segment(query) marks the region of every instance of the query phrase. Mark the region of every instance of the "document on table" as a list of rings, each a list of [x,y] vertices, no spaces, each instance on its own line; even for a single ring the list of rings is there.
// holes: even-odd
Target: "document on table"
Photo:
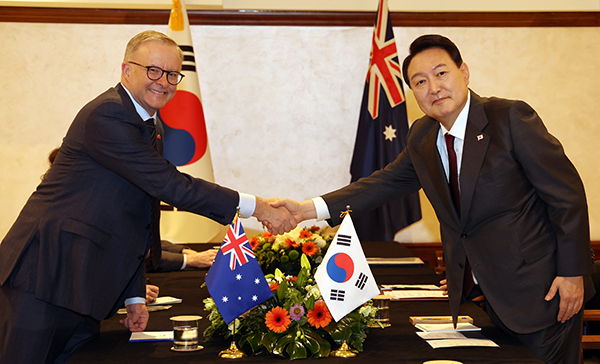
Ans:
[[[129,342],[137,342],[158,341],[173,341],[173,331],[153,331],[155,332],[147,331],[143,332],[132,332]]]
[[[464,347],[500,347],[495,343],[479,333],[470,333],[473,334],[477,334],[477,336],[469,335],[472,337],[467,337],[460,332],[454,331],[449,332],[416,332],[416,334],[422,338],[434,349],[439,348]]]
[[[470,323],[458,323],[455,330],[453,323],[442,323],[424,324],[420,323],[415,325],[416,328],[422,331],[431,332],[446,332],[469,331],[479,331],[482,329]]]
[[[417,257],[367,257],[367,263],[370,265],[420,265],[424,264],[423,260]]]
[[[389,296],[391,300],[447,300],[449,296],[442,294],[445,292],[441,290],[393,290],[391,291],[384,291],[383,293],[387,296]]]
[[[146,306],[163,305],[170,305],[180,303],[182,302],[182,299],[177,298],[170,296],[164,296],[162,297],[158,297],[155,301],[155,302],[149,304]]]
[[[427,290],[439,290],[440,288],[439,286],[432,284],[419,285],[417,284],[389,284],[385,285],[381,285],[381,288],[386,289],[393,289],[391,290],[398,289]]]

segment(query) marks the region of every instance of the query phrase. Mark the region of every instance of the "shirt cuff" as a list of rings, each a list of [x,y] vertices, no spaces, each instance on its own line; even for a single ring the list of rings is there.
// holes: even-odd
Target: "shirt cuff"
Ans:
[[[187,265],[187,255],[182,253],[183,259],[183,263],[180,269],[181,270],[185,269],[185,268]]]
[[[125,306],[127,306],[133,304],[137,304],[142,303],[140,304],[145,304],[146,300],[144,297],[133,297],[125,300]]]
[[[317,214],[317,221],[321,221],[331,218],[330,213],[328,207],[326,203],[322,197],[317,197],[312,199],[313,202],[315,206]]]
[[[256,197],[253,195],[242,193],[240,191],[239,196],[239,203],[240,213],[243,218],[248,218],[252,216],[255,210],[256,206]]]

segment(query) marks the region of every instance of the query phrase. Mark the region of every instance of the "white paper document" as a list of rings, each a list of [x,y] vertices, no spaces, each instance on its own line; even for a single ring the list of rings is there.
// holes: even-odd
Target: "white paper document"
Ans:
[[[425,340],[440,339],[466,339],[466,337],[460,332],[455,331],[449,332],[433,332],[417,331],[416,334],[420,337]]]
[[[137,342],[158,341],[173,341],[173,331],[155,331],[153,332],[148,331],[144,332],[132,332],[129,342]]]
[[[158,297],[154,303],[148,304],[148,306],[163,305],[170,305],[180,303],[182,302],[182,299],[177,298],[169,296],[165,296],[161,297]]]
[[[422,299],[426,299],[447,300],[449,296],[442,294],[445,292],[441,290],[395,290],[391,291],[384,291],[383,293],[387,296],[389,296],[391,300],[401,300]]]
[[[452,323],[445,324],[435,323],[433,324],[416,324],[415,327],[421,331],[432,332],[445,332],[468,331],[480,331],[481,328],[469,323],[458,323],[456,329]]]
[[[392,257],[388,258],[380,257],[367,257],[367,263],[370,265],[419,265],[424,264],[423,260],[417,257]]]
[[[495,343],[489,339],[481,338],[472,339],[470,338],[463,339],[453,339],[431,340],[425,340],[433,349],[440,348],[463,347],[500,347]]]
[[[440,288],[441,287],[431,284],[427,285],[407,284],[389,284],[385,285],[383,284],[380,286],[384,289],[402,289],[423,290],[439,290]]]

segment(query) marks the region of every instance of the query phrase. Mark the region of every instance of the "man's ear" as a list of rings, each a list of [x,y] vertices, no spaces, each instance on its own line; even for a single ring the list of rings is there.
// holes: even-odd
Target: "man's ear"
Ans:
[[[470,72],[468,66],[465,62],[463,62],[460,68],[461,72],[463,75],[465,81],[465,85],[469,85],[470,76]]]
[[[125,79],[125,80],[129,82],[131,69],[130,64],[127,62],[123,62],[121,66],[122,74]]]

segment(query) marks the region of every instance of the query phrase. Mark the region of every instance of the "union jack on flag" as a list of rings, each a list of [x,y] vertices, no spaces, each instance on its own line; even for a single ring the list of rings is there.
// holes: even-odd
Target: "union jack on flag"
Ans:
[[[401,68],[399,64],[396,45],[387,0],[379,0],[379,7],[373,33],[371,55],[363,95],[354,152],[350,169],[353,182],[383,168],[389,163],[395,160],[401,151],[405,148],[408,129],[408,122],[405,99],[402,86]],[[400,197],[368,213],[352,217],[357,234],[362,241],[393,241],[396,232],[420,219],[421,215],[418,193]]]
[[[272,293],[261,269],[250,246],[239,218],[236,216],[229,229],[211,267],[205,278],[208,290],[225,322],[229,325],[234,320],[247,311],[272,297]]]
[[[240,222],[238,216],[236,216],[231,228],[228,230],[221,248],[224,255],[229,255],[229,266],[232,271],[236,269],[236,264],[243,265],[247,263],[249,258],[255,258],[255,254],[254,254]]]
[[[403,89],[401,85],[401,68],[398,61],[397,48],[391,26],[388,28],[389,14],[387,0],[380,0],[379,9],[373,35],[372,47],[370,56],[371,60],[367,74],[367,81],[369,86],[368,103],[368,110],[374,120],[379,116],[379,109],[380,87],[382,87],[386,94],[392,108],[404,101]]]

